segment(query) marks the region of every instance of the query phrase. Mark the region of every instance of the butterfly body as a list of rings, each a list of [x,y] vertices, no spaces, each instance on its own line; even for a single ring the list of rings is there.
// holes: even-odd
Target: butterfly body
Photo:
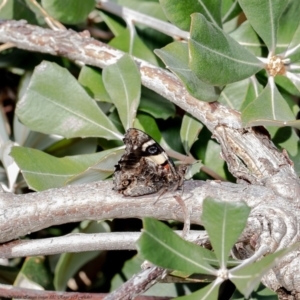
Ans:
[[[168,156],[161,146],[148,135],[142,131],[134,128],[127,129],[124,139],[125,146],[125,152],[115,167],[115,170],[113,178],[114,184],[114,190],[126,196],[140,196],[160,192],[161,194],[169,190],[175,190],[181,187],[183,183],[186,166],[182,166],[177,170],[173,162]]]

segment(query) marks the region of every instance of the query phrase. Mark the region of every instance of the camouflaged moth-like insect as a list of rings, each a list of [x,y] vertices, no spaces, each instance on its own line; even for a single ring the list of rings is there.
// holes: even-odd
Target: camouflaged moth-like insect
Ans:
[[[159,197],[167,191],[174,191],[178,189],[183,185],[184,177],[188,165],[181,165],[177,168],[160,145],[148,135],[144,132],[134,128],[127,129],[127,131],[123,140],[125,144],[125,152],[115,167],[115,171],[113,177],[114,187],[113,189],[126,196],[140,196],[155,193],[159,193]]]

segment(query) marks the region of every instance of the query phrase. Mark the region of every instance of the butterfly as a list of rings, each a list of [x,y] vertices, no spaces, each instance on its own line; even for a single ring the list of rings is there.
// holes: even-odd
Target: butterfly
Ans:
[[[127,131],[123,140],[125,144],[125,152],[115,167],[115,169],[113,177],[114,189],[125,196],[140,196],[159,192],[159,196],[168,191],[174,191],[180,188],[183,184],[187,165],[181,165],[177,168],[160,145],[146,133],[140,130],[133,128],[127,129]]]

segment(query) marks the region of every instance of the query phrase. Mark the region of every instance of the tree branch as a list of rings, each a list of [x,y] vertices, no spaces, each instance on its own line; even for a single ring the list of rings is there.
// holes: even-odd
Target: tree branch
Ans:
[[[15,287],[10,285],[0,284],[0,293],[1,297],[8,298],[31,299],[84,299],[95,300],[104,299],[105,294],[82,293],[70,292],[43,291],[39,290],[30,289]]]
[[[136,242],[142,233],[137,232],[113,232],[109,233],[96,233],[92,234],[74,233],[59,237],[30,240],[16,240],[0,245],[0,258],[10,258],[30,256],[50,255],[71,252],[75,253],[79,252],[99,250],[136,250]],[[190,231],[188,235],[184,238],[187,240],[201,245],[209,244],[207,233],[204,231]],[[182,235],[182,231],[175,231],[178,235]]]
[[[1,297],[7,298],[30,299],[64,299],[69,300],[78,299],[87,300],[85,299],[92,300],[99,300],[104,299],[108,295],[103,293],[102,294],[98,293],[87,293],[65,292],[49,291],[45,291],[30,289],[15,287],[10,285],[0,284],[0,293]],[[172,298],[165,297],[141,296],[139,296],[134,299],[139,300],[166,300]]]
[[[264,243],[271,252],[299,240],[299,208],[300,182],[286,153],[280,153],[272,143],[266,131],[260,129],[242,128],[239,112],[228,108],[218,103],[208,103],[200,101],[189,95],[180,81],[172,73],[135,58],[140,69],[142,84],[163,96],[204,123],[221,145],[222,155],[226,161],[230,170],[239,181],[251,183],[252,185],[242,184],[238,185],[214,182],[189,182],[185,184],[185,192],[183,198],[192,211],[191,222],[197,224],[201,223],[202,200],[207,196],[229,201],[246,201],[252,209],[247,228],[244,233],[245,238],[255,238],[253,245],[258,250]],[[182,221],[184,216],[172,196],[166,197],[153,206],[153,197],[149,196],[125,199],[110,190],[111,185],[98,183],[89,185],[74,186],[25,195],[1,194],[0,241],[5,242],[26,234],[52,225],[89,219],[125,218],[150,216],[160,219],[172,219]],[[13,44],[20,49],[63,56],[76,61],[102,68],[116,62],[124,53],[91,38],[87,32],[77,33],[73,31],[54,31],[27,24],[23,21],[11,21],[0,22],[0,42]],[[300,291],[300,283],[295,270],[300,268],[300,260],[297,256],[297,251],[293,251],[285,260],[273,269],[274,273],[265,282],[274,289],[273,281],[289,290]]]
[[[177,220],[182,222],[184,218],[181,208],[171,194],[165,194],[154,206],[155,196],[151,195],[139,197],[125,197],[112,190],[112,183],[107,181],[80,185],[76,185],[21,195],[14,195],[10,193],[1,193],[0,204],[1,209],[0,218],[0,241],[5,242],[44,228],[65,223],[86,220],[104,220],[114,218],[142,218],[147,216],[163,220]],[[270,189],[260,186],[209,181],[205,182],[199,181],[189,181],[185,183],[183,199],[191,211],[191,224],[201,224],[202,201],[208,196],[225,201],[245,201],[250,207],[258,209],[260,204],[280,207],[285,204],[284,200],[278,196]],[[292,207],[282,207],[286,210],[294,211]]]

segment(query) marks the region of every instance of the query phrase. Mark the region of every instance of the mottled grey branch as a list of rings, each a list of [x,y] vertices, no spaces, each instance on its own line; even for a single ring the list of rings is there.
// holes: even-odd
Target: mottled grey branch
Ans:
[[[107,181],[47,190],[42,192],[32,193],[21,195],[14,195],[10,193],[0,193],[0,242],[4,242],[18,238],[32,232],[55,225],[84,220],[103,220],[117,218],[142,218],[147,216],[163,220],[174,220],[183,221],[184,217],[180,206],[171,194],[165,194],[155,205],[156,195],[151,195],[139,197],[125,197],[112,190],[112,183]],[[232,202],[245,201],[254,211],[260,207],[277,206],[284,200],[279,197],[271,190],[262,186],[247,185],[243,184],[238,185],[230,183],[210,181],[189,181],[185,183],[183,199],[192,212],[190,220],[194,224],[201,224],[202,200],[209,196],[214,198]]]
[[[217,103],[207,103],[191,97],[179,80],[172,73],[135,58],[140,69],[142,84],[168,99],[204,123],[221,145],[222,154],[231,172],[242,184],[224,184],[216,182],[186,182],[183,198],[192,210],[191,223],[201,224],[202,201],[206,195],[226,201],[245,201],[253,210],[244,234],[245,242],[251,245],[254,251],[265,245],[270,253],[299,240],[299,207],[300,183],[292,164],[285,151],[279,153],[264,129],[242,128],[240,113]],[[99,183],[90,185],[74,186],[26,195],[1,194],[0,240],[5,242],[52,225],[88,219],[122,218],[151,216],[160,219],[172,219],[182,221],[183,215],[178,205],[171,195],[153,205],[154,197],[150,196],[138,198],[123,198],[111,191],[111,185]],[[63,56],[76,61],[102,68],[116,62],[124,53],[112,48],[90,37],[88,32],[77,33],[72,31],[54,31],[27,24],[23,21],[12,21],[0,22],[0,42],[13,44],[20,49]],[[265,277],[264,282],[272,288],[283,287],[290,291],[300,292],[299,272],[295,272],[300,269],[300,261],[297,251],[294,251]]]
[[[13,258],[17,257],[49,255],[71,252],[75,253],[79,252],[99,250],[136,250],[136,242],[142,233],[136,232],[110,232],[108,233],[93,233],[89,234],[79,233],[74,233],[59,237],[30,240],[16,240],[0,245],[0,258]],[[190,231],[188,235],[184,238],[187,240],[201,245],[209,244],[207,233],[204,231]],[[182,236],[182,231],[175,231],[178,235]]]

